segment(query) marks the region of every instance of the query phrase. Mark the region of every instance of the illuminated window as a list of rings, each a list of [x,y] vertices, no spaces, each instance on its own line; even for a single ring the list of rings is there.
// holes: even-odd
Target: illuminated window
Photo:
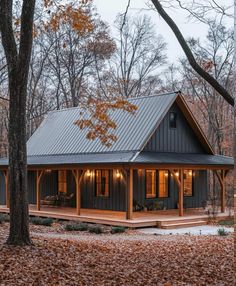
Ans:
[[[169,196],[168,191],[168,175],[169,177],[168,171],[160,170],[159,173],[159,196],[160,198],[164,198]]]
[[[96,170],[95,172],[95,176],[96,192],[96,196],[100,197],[100,196],[104,197],[108,197],[109,195],[109,170]]]
[[[184,170],[184,196],[193,196],[193,171],[191,170]]]
[[[156,196],[156,171],[154,170],[146,170],[146,198],[155,198]]]
[[[170,128],[176,128],[177,126],[177,113],[175,112],[170,112],[169,117],[169,124]]]
[[[66,193],[67,191],[67,179],[65,178],[67,178],[66,174],[67,176],[66,170],[60,170],[62,171],[58,171],[58,192],[61,193]]]

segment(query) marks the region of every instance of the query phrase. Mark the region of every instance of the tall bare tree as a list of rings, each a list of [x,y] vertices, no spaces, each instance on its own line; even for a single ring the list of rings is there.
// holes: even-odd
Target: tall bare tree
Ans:
[[[165,52],[166,48],[166,44],[160,35],[156,34],[153,24],[148,16],[133,17],[129,17],[126,15],[118,15],[115,24],[116,32],[115,41],[117,49],[111,59],[109,66],[106,71],[101,73],[99,67],[97,67],[97,72],[99,84],[99,93],[108,96],[111,94],[127,98],[132,97],[137,97],[151,94],[160,84],[160,77],[158,77],[158,72],[165,62],[166,57]]]
[[[10,233],[7,242],[10,244],[30,244],[30,240],[28,224],[27,184],[26,157],[26,109],[27,87],[30,60],[32,44],[33,22],[34,16],[35,0],[23,1],[21,9],[21,21],[19,47],[17,47],[12,23],[13,19],[13,1],[3,0],[0,3],[0,29],[2,40],[2,44],[5,52],[8,70],[10,102],[9,106],[10,112],[8,137],[9,145],[9,163],[10,215],[11,222],[10,227]]]

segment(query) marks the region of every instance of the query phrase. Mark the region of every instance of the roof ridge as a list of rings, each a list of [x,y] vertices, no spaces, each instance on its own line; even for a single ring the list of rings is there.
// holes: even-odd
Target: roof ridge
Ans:
[[[158,96],[172,95],[178,93],[179,91],[177,92],[172,92],[157,94],[147,96],[143,96],[137,97],[129,98],[126,100],[135,100],[147,98],[160,97]]]
[[[141,99],[157,97],[162,96],[176,94],[180,92],[181,91],[172,91],[174,92],[170,92],[157,94],[146,96],[134,97],[130,98],[126,98],[126,100],[130,101],[137,100],[141,100]],[[62,112],[70,110],[81,109],[81,107],[79,106],[75,107],[63,108],[62,109],[56,110],[52,110],[47,113],[49,114],[55,113],[59,112]]]

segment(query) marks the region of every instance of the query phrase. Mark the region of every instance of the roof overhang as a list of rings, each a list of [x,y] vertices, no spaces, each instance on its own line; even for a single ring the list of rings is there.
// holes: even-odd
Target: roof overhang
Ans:
[[[128,168],[132,166],[134,168],[152,168],[175,169],[179,168],[200,169],[208,169],[212,170],[221,169],[234,169],[234,162],[232,157],[222,156],[218,155],[200,154],[172,153],[171,152],[167,153],[143,152],[137,155],[133,152],[124,152],[120,153],[81,154],[67,155],[45,156],[28,156],[28,170],[47,169],[73,169],[77,168],[80,169],[97,168],[101,169],[106,167],[113,168]],[[0,169],[5,170],[8,166],[8,159],[0,159]]]

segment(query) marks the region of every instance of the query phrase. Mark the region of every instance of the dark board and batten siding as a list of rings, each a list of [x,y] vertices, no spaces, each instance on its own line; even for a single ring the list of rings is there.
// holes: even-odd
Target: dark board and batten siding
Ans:
[[[81,187],[81,204],[82,208],[101,209],[108,210],[121,211],[125,211],[126,209],[126,187],[124,181],[124,180],[116,178],[115,173],[111,170],[110,169],[109,196],[107,197],[96,197],[95,192],[95,187],[94,176],[88,177],[85,176],[82,182]]]
[[[98,197],[95,196],[95,186],[93,177],[85,177],[81,186],[81,202],[82,208],[101,209],[107,210],[126,211],[126,189],[124,181],[116,178],[112,171],[110,171],[110,190],[108,198]],[[207,171],[195,171],[193,197],[184,197],[184,204],[186,208],[202,207],[203,202],[207,200]],[[139,175],[137,170],[134,170],[134,198],[139,204],[144,205],[148,204],[154,199],[146,199],[145,188],[145,172],[143,169]],[[53,195],[57,194],[58,186],[58,181],[57,183],[58,176],[56,171],[45,174],[41,182],[41,199],[49,195]],[[157,200],[163,201],[163,205],[168,209],[172,209],[177,207],[178,197],[178,188],[173,178],[170,178],[169,183],[169,197]],[[31,171],[28,173],[29,195],[29,204],[36,204],[36,172]],[[75,182],[72,173],[68,171],[67,174],[67,188],[68,194],[75,193]],[[0,204],[5,206],[5,183],[3,174],[0,171],[0,185],[1,189],[0,198]]]
[[[110,186],[109,197],[106,198],[102,197],[95,197],[95,191],[94,176],[89,177],[85,176],[81,184],[81,204],[82,208],[100,209],[120,211],[125,211],[126,207],[126,190],[124,181],[116,178],[111,169],[110,172]],[[56,171],[52,171],[54,172],[44,174],[41,180],[40,187],[41,195],[41,199],[47,196],[52,195],[56,195],[58,191],[58,175]],[[29,204],[36,204],[36,172],[30,171],[28,174],[29,198]],[[67,194],[75,193],[75,181],[73,175],[71,171],[67,171]],[[5,204],[4,196],[0,196],[0,200]]]
[[[189,153],[205,153],[202,146],[197,137],[188,123],[182,112],[176,103],[174,103],[168,112],[165,116],[160,125],[154,133],[148,142],[143,151],[166,152]],[[177,113],[177,128],[170,128],[169,123],[169,117],[171,112]]]
[[[5,205],[6,203],[6,198],[5,183],[5,178],[3,172],[0,171],[0,205]]]
[[[52,172],[44,174],[41,180],[40,185],[41,199],[45,198],[44,197],[57,194],[58,186],[58,172],[56,171],[52,171]],[[36,204],[36,172],[34,171],[29,171],[28,174],[28,192],[29,204]]]
[[[126,210],[126,186],[123,179],[117,179],[112,170],[110,170],[110,186],[109,197],[95,197],[95,189],[94,176],[88,177],[85,175],[81,185],[81,204],[82,208],[101,209],[105,210],[124,211]],[[201,207],[207,199],[207,171],[195,171],[194,178],[193,197],[184,197],[184,206],[187,208],[194,208]],[[151,203],[154,199],[146,199],[145,186],[145,170],[137,171],[139,170],[134,170],[134,200],[143,206]],[[58,173],[55,171],[44,175],[41,181],[41,199],[49,195],[56,195],[58,188]],[[173,178],[170,176],[169,183],[169,198],[157,198],[158,200],[163,201],[163,205],[168,209],[173,209],[177,208],[178,196],[178,188]],[[36,204],[36,172],[31,171],[28,173],[29,193],[29,204]],[[75,181],[71,171],[67,171],[67,190],[68,194],[75,193]],[[0,200],[1,204],[5,204],[5,192],[0,193]],[[1,180],[1,189],[5,190],[4,180]]]

